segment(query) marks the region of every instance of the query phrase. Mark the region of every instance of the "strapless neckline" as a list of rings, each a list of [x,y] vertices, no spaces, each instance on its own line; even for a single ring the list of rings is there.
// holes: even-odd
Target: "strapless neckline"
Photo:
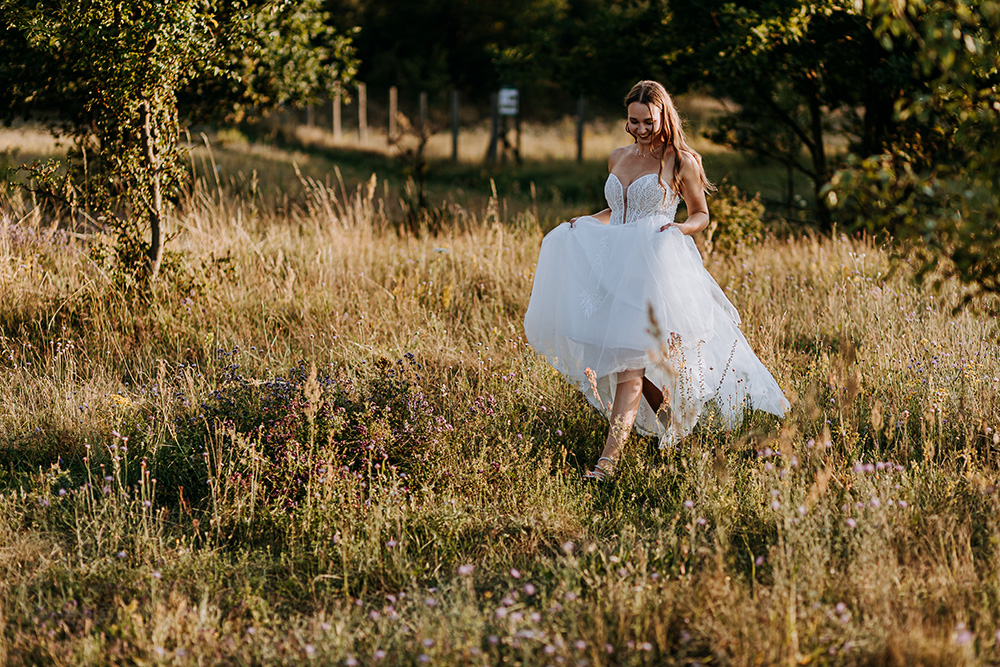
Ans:
[[[623,192],[626,196],[627,200],[627,194],[631,187],[644,178],[651,176],[658,177],[658,174],[650,172],[639,176],[630,182],[628,186],[625,186],[618,175],[610,171],[609,178],[613,177],[618,183]],[[672,192],[672,189],[668,183],[661,178],[660,181],[668,190]]]

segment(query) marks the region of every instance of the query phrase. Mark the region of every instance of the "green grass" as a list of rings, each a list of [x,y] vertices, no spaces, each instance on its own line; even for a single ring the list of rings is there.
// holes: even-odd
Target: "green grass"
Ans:
[[[703,423],[677,450],[660,452],[651,439],[632,438],[613,484],[594,488],[580,479],[598,455],[608,425],[525,344],[521,327],[542,233],[525,186],[535,181],[539,208],[554,186],[567,206],[586,204],[591,170],[600,188],[603,164],[529,164],[506,175],[470,165],[432,167],[431,192],[451,201],[438,234],[396,233],[392,217],[405,173],[383,156],[354,157],[330,148],[279,149],[247,144],[196,152],[194,168],[221,178],[202,178],[177,208],[170,256],[155,292],[145,299],[118,288],[112,267],[90,260],[93,233],[69,234],[13,192],[5,196],[0,238],[0,661],[7,664],[524,664],[665,665],[718,664],[977,664],[998,662],[1000,505],[996,495],[1000,353],[985,333],[995,325],[971,312],[951,313],[962,291],[950,283],[937,295],[913,286],[905,265],[890,275],[888,253],[865,239],[796,236],[735,245],[732,255],[707,257],[707,265],[741,312],[747,338],[793,402],[784,422],[755,413],[733,434]],[[365,171],[379,160],[380,176],[369,191]]]

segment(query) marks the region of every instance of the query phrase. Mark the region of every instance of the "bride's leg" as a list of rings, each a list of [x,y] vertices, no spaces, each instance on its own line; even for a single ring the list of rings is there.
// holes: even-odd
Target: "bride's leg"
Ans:
[[[610,424],[609,433],[601,456],[617,462],[620,451],[626,440],[631,430],[639,408],[639,402],[642,396],[644,369],[637,369],[617,373],[617,387],[610,417]]]
[[[642,394],[645,399],[654,413],[658,413],[664,399],[664,395],[657,386],[644,375],[642,376]]]

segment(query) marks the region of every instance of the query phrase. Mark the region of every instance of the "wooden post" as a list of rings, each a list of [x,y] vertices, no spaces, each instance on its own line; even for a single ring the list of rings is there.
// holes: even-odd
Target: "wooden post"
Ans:
[[[577,129],[576,133],[577,151],[576,161],[581,164],[583,160],[583,146],[584,126],[585,104],[585,99],[583,95],[581,95],[578,100],[577,107]]]
[[[428,97],[426,92],[422,91],[419,95],[418,113],[419,121],[419,131],[421,136],[423,136],[426,130],[428,108],[427,110],[428,102]]]
[[[395,139],[397,132],[398,98],[398,90],[396,86],[392,86],[389,90],[389,110],[387,143],[391,144]]]
[[[492,93],[490,97],[491,117],[491,137],[487,154],[487,163],[494,163],[498,162],[498,155],[497,146],[499,135],[499,120],[498,97],[498,93]]]
[[[516,135],[516,141],[514,153],[517,164],[522,164],[521,149],[521,116],[520,112],[514,117],[514,123]]]
[[[334,95],[332,102],[332,129],[335,142],[336,141],[340,141],[342,137],[341,108],[341,94],[338,90]]]
[[[367,102],[366,85],[363,83],[358,83],[358,129],[359,143],[364,144],[367,142],[368,129],[367,126]]]
[[[453,90],[450,94],[451,120],[452,146],[451,158],[453,162],[458,162],[458,144],[459,122],[459,94],[457,90]]]
[[[314,127],[315,121],[315,112],[313,104],[308,104],[306,110],[306,122],[307,126],[311,128]]]

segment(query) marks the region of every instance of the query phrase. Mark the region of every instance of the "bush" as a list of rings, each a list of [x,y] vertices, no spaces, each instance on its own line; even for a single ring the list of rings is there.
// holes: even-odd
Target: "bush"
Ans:
[[[710,204],[711,221],[704,233],[704,250],[707,255],[717,250],[725,256],[736,254],[743,247],[759,243],[763,237],[763,219],[765,208],[758,193],[749,197],[734,186],[722,183]]]

